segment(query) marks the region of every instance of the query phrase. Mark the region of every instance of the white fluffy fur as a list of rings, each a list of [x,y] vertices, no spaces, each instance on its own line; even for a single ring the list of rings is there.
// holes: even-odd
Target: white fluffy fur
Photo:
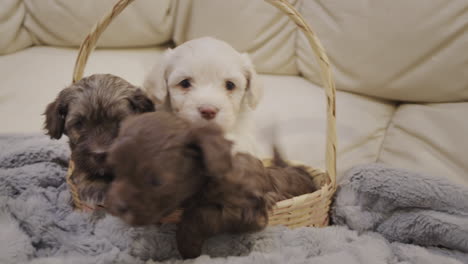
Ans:
[[[241,54],[225,42],[209,37],[205,37],[189,41],[173,49],[167,50],[145,79],[144,87],[158,105],[162,105],[167,109],[188,120],[201,125],[210,122],[214,122],[221,126],[229,139],[235,142],[234,151],[248,152],[254,155],[258,155],[251,113],[257,106],[262,94],[262,89],[251,61],[247,54]],[[220,110],[212,121],[204,119],[198,109],[206,106]],[[230,92],[226,87],[226,81],[231,81],[237,87]],[[183,88],[180,82],[186,79],[191,83],[190,88]]]

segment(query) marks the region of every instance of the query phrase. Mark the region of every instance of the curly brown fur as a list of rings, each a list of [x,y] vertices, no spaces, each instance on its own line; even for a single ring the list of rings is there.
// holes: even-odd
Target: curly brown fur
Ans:
[[[110,169],[106,164],[106,159],[109,146],[117,136],[120,122],[126,117],[145,112],[154,111],[154,105],[148,98],[143,91],[124,80],[116,76],[108,74],[97,74],[84,78],[61,91],[55,100],[47,106],[44,114],[46,118],[44,126],[49,136],[54,139],[60,139],[64,134],[68,136],[71,152],[71,159],[76,163],[72,178],[78,189],[81,197],[87,200],[98,201],[102,200],[108,186],[113,177]]]
[[[184,212],[176,236],[179,251],[184,258],[192,258],[200,255],[202,246],[205,240],[214,235],[227,232],[234,233],[259,231],[268,224],[268,211],[276,201],[315,191],[315,187],[311,177],[304,168],[287,165],[277,153],[275,161],[280,165],[266,168],[260,160],[248,154],[231,155],[232,143],[225,139],[220,128],[215,125],[196,128],[174,115],[162,112],[144,114],[124,121],[119,135],[109,153],[109,161],[114,170],[116,177],[107,195],[106,206],[110,213],[121,218],[131,225],[153,224],[179,207],[184,207]]]

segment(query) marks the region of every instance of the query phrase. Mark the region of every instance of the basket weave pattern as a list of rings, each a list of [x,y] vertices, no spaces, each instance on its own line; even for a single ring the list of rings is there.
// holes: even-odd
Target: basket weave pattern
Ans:
[[[287,0],[265,0],[286,14],[304,33],[307,38],[320,66],[322,81],[325,91],[327,102],[327,121],[325,162],[326,160],[326,171],[315,168],[307,167],[317,185],[322,187],[313,193],[301,195],[290,199],[278,202],[269,213],[269,225],[284,225],[292,228],[306,226],[313,226],[320,227],[329,225],[329,211],[332,197],[336,190],[336,116],[335,95],[336,91],[329,60],[318,38],[304,19]],[[80,80],[83,76],[84,70],[88,59],[91,53],[94,49],[100,36],[111,22],[134,0],[119,0],[110,11],[93,28],[81,44],[78,56],[76,60],[73,75],[73,82]],[[84,202],[80,198],[76,187],[70,178],[74,168],[73,161],[70,160],[69,168],[67,176],[67,182],[69,186],[73,201],[77,209],[84,210],[94,210],[96,206],[90,205]],[[161,222],[178,222],[182,211],[178,210],[166,218]],[[270,163],[270,159],[263,162],[267,167]]]

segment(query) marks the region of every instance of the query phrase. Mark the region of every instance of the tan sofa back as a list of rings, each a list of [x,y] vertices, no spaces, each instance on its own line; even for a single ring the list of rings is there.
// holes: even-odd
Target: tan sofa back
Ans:
[[[24,4],[22,0],[2,0],[0,3],[0,55],[14,52],[25,48],[32,45],[33,41],[31,36],[23,25],[26,15],[26,9]]]
[[[0,11],[0,21],[8,21],[0,24],[2,35],[0,42],[0,54],[17,50],[33,44],[57,46],[69,46],[78,47],[92,27],[116,2],[115,0],[82,0],[78,1],[62,0],[2,0]],[[158,45],[170,41],[172,37],[174,7],[176,1],[166,0],[137,0],[129,6],[111,24],[101,37],[98,43],[98,47],[137,47]],[[20,32],[20,38],[16,35]],[[7,38],[3,38],[4,34]]]
[[[279,11],[274,7],[262,0],[237,0],[233,1],[225,0],[179,0],[176,18],[174,39],[177,44],[196,38],[209,35],[226,41],[240,51],[249,53],[258,71],[263,73],[299,75],[295,57],[297,30],[295,25]],[[295,0],[291,3],[300,3]]]
[[[310,23],[322,41],[332,61],[338,89],[388,99],[406,101],[429,102],[462,101],[468,99],[468,1],[464,0],[397,0],[391,1],[291,0]],[[211,35],[227,41],[239,50],[250,52],[259,72],[282,74],[301,74],[316,84],[320,83],[319,70],[304,36],[289,20],[264,1],[248,0],[180,0],[178,12],[176,16],[175,39],[177,43],[205,35]]]
[[[311,22],[328,51],[334,66],[338,89],[394,100],[424,102],[468,101],[468,0],[423,0],[363,1],[316,0],[318,1],[303,1],[301,11]],[[300,71],[313,81],[317,81],[317,68],[305,59],[311,56],[304,39],[300,37],[298,53]]]
[[[338,89],[386,99],[416,102],[468,101],[468,0],[396,0],[392,1],[290,0],[311,24],[322,41],[331,59]],[[316,84],[320,83],[319,70],[305,38],[299,30],[288,18],[263,0],[136,0],[113,22],[100,39],[98,47],[136,47],[157,45],[173,40],[178,44],[191,39],[208,35],[227,41],[237,49],[250,54],[259,72],[275,74],[302,75]],[[91,27],[116,1],[112,0],[3,0],[0,4],[0,54],[15,51],[34,44],[62,46],[78,46]]]

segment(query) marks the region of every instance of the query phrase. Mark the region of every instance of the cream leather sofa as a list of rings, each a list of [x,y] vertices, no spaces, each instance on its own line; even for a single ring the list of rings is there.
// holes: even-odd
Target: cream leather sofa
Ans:
[[[468,0],[401,0],[387,1],[291,0],[316,31],[332,61],[337,88],[338,167],[339,175],[356,164],[378,162],[451,179],[468,185]],[[324,162],[325,100],[317,65],[303,35],[289,19],[267,3],[260,0],[136,0],[105,32],[86,69],[86,74],[99,73],[114,73],[135,84],[141,84],[145,73],[171,43],[179,44],[187,40],[208,35],[227,41],[240,51],[249,52],[264,82],[266,94],[256,113],[259,139],[266,151],[270,147],[266,136],[276,127],[283,150],[290,159],[322,167]],[[0,133],[19,133],[40,132],[43,120],[41,113],[59,91],[70,83],[77,47],[90,28],[115,1],[110,0],[1,0],[0,5]]]

